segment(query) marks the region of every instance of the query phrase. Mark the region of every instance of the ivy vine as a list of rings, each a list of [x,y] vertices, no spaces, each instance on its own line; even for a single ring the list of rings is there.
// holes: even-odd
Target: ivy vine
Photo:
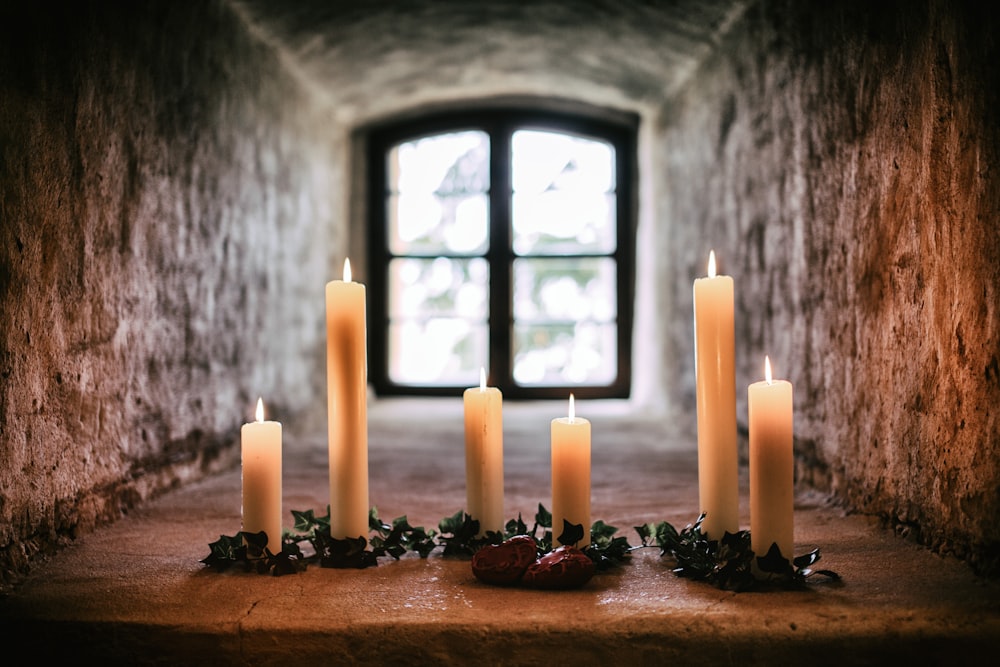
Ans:
[[[222,535],[209,545],[210,553],[199,562],[219,571],[240,567],[248,571],[277,576],[302,572],[311,562],[325,568],[358,569],[376,566],[380,558],[390,557],[396,561],[409,551],[424,559],[439,548],[445,557],[469,558],[485,545],[496,545],[515,536],[527,535],[534,538],[539,555],[552,551],[552,514],[540,503],[530,529],[520,514],[506,523],[503,531],[487,531],[480,536],[479,522],[462,510],[441,519],[436,530],[411,525],[405,514],[385,523],[374,506],[369,513],[370,537],[339,539],[330,535],[329,514],[317,517],[313,510],[291,512],[294,519],[293,529],[283,531],[281,552],[276,554],[267,549],[267,534],[240,531],[231,536]],[[632,546],[616,527],[599,520],[590,527],[590,543],[581,549],[601,572],[628,562],[634,550],[658,546],[661,556],[673,560],[673,571],[677,576],[706,582],[724,590],[739,591],[766,588],[800,588],[810,576],[821,575],[835,581],[841,578],[832,570],[811,568],[820,558],[819,548],[788,561],[774,544],[764,556],[757,557],[751,549],[750,531],[727,533],[719,540],[710,540],[701,530],[704,514],[680,531],[668,522],[649,523],[634,527],[641,543]],[[584,539],[583,525],[565,522],[557,540],[562,544],[576,545]]]
[[[695,523],[687,526],[679,532],[668,522],[651,523],[635,527],[643,546],[658,546],[662,556],[670,556],[675,562],[674,573],[681,577],[707,582],[723,590],[740,591],[767,588],[799,588],[812,575],[821,575],[833,580],[840,580],[838,573],[825,569],[815,570],[810,567],[820,559],[820,550],[816,549],[791,561],[784,558],[775,543],[763,557],[757,557],[751,548],[750,530],[744,530],[733,533],[726,532],[720,540],[710,540],[700,529],[706,514],[702,514]]]

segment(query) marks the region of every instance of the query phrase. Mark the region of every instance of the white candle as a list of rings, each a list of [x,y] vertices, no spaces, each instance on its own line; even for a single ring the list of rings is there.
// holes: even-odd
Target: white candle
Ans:
[[[769,358],[765,357],[765,381],[752,383],[748,388],[750,511],[751,535],[751,547],[757,556],[764,556],[773,544],[777,544],[783,556],[791,562],[793,555],[793,506],[794,502],[793,431],[793,388],[790,382],[782,380],[772,381]]]
[[[250,533],[267,532],[267,548],[273,555],[282,551],[282,530],[281,525],[282,503],[282,428],[280,422],[263,420],[263,401],[259,398],[256,409],[256,422],[243,424],[241,431],[242,482],[242,531]]]
[[[552,548],[562,544],[558,539],[564,529],[564,521],[583,526],[583,539],[575,545],[581,548],[590,543],[591,516],[591,426],[588,420],[575,417],[574,399],[571,393],[569,400],[568,417],[552,419],[551,426],[552,525]]]
[[[488,531],[503,532],[504,526],[503,504],[504,498],[502,410],[502,394],[498,388],[486,386],[485,370],[481,368],[479,388],[468,388],[463,394],[464,412],[466,468],[466,512],[474,519],[479,521],[480,537]]]
[[[352,282],[349,260],[345,260],[343,281],[332,280],[326,286],[327,358],[330,502],[330,535],[337,539],[365,537],[369,534],[368,518],[369,514],[367,406],[366,299],[365,285]]]
[[[701,510],[706,516],[702,526],[703,532],[713,539],[721,539],[725,532],[736,533],[739,527],[738,464],[736,417],[734,306],[733,280],[730,276],[715,275],[715,254],[711,251],[708,265],[708,278],[695,279],[693,290],[694,301],[699,491]]]

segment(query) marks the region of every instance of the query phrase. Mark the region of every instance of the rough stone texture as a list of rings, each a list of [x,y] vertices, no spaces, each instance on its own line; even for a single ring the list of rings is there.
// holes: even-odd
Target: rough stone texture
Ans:
[[[453,105],[506,93],[591,101],[611,106],[655,108],[689,77],[696,65],[716,47],[719,37],[739,17],[746,2],[739,0],[675,0],[667,4],[632,0],[536,0],[530,3],[470,2],[463,0],[416,0],[408,2],[334,3],[323,0],[276,2],[269,0],[230,0],[233,5],[267,42],[286,55],[290,66],[330,98],[334,117],[346,125],[356,125],[388,115],[436,104]]]
[[[87,532],[159,492],[234,464],[238,425],[250,419],[258,394],[277,415],[309,401],[315,361],[302,352],[316,348],[323,335],[321,297],[327,275],[323,244],[333,233],[326,183],[336,177],[332,141],[324,131],[321,115],[271,50],[261,45],[223,3],[3,3],[0,21],[0,429],[0,582],[23,570],[36,552]]]
[[[996,571],[1000,506],[998,286],[998,148],[996,15],[969,2],[812,3],[778,2],[538,2],[530,6],[438,0],[409,3],[282,3],[216,0],[204,3],[52,3],[0,8],[0,464],[0,572],[21,571],[34,552],[84,532],[164,489],[234,463],[234,436],[260,394],[289,427],[315,433],[323,423],[322,285],[347,250],[358,260],[364,237],[350,132],[385,115],[506,95],[555,97],[635,111],[642,116],[636,310],[636,394],[640,406],[666,409],[681,431],[692,427],[691,285],[712,246],[738,285],[738,396],[745,415],[744,386],[759,378],[764,353],[796,384],[799,480],[832,489],[848,505],[880,516],[927,543],[963,555],[983,571]]]
[[[829,488],[854,507],[877,516],[933,546],[967,558],[982,571],[998,571],[1000,548],[1000,364],[1000,226],[1000,183],[997,179],[1000,136],[995,12],[967,2],[805,3],[765,1],[754,6],[666,111],[658,144],[666,168],[665,255],[675,259],[660,268],[665,311],[690,312],[692,276],[704,274],[705,257],[713,246],[736,283],[739,410],[745,424],[746,384],[762,378],[764,354],[770,355],[776,374],[795,384],[797,454],[801,480]],[[673,360],[688,404],[694,392],[689,331],[676,328],[664,357]]]

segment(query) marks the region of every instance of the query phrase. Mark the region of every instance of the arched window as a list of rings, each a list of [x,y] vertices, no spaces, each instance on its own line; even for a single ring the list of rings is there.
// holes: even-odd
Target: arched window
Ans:
[[[509,398],[565,398],[570,391],[580,398],[629,396],[634,255],[636,118],[600,117],[510,108],[438,114],[372,128],[368,134],[370,236],[368,240],[370,298],[369,351],[370,378],[378,394],[420,394],[453,395],[479,383],[480,367]]]

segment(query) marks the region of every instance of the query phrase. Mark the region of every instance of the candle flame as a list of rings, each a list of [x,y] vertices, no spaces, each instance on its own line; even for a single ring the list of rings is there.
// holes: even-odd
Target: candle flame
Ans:
[[[257,403],[256,410],[256,422],[263,422],[264,412],[262,398],[259,398]]]
[[[345,258],[343,273],[343,282],[351,282],[352,276],[350,265],[349,258]]]
[[[770,361],[768,356],[766,354],[765,359],[765,379],[768,385],[773,385],[772,377],[772,373]]]
[[[708,277],[712,278],[716,277],[716,262],[714,250],[711,249],[708,262]]]
[[[568,418],[571,422],[575,419],[574,396],[572,393],[569,396]]]
[[[481,367],[480,374],[480,390],[485,392],[486,386],[486,376],[484,367]]]

